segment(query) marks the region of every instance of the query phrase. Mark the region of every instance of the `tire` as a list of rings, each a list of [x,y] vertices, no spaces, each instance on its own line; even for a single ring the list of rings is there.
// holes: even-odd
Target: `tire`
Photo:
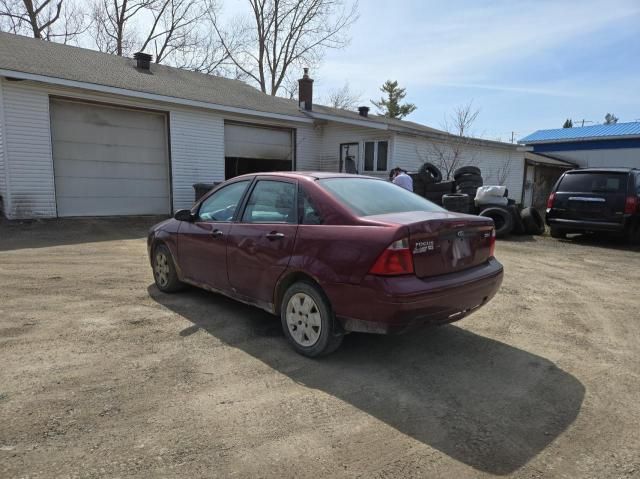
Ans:
[[[438,167],[430,163],[426,162],[419,168],[419,174],[426,174],[432,177],[436,183],[442,181],[442,174]]]
[[[299,281],[289,287],[283,297],[280,309],[281,315],[281,322],[284,333],[292,347],[299,353],[308,357],[317,357],[327,355],[336,350],[342,342],[344,336],[338,333],[336,326],[336,320],[330,305],[324,294],[317,286],[305,281]]]
[[[561,239],[565,239],[566,237],[566,232],[563,230],[557,228],[551,227],[550,230],[550,234],[552,238]]]
[[[446,194],[442,196],[442,203],[444,208],[450,211],[462,213],[469,213],[471,208],[471,201],[468,195],[464,194]]]
[[[481,172],[480,168],[473,166],[463,166],[463,167],[456,169],[453,176],[456,180],[461,176],[468,174],[477,175],[477,176],[481,176]]]
[[[497,238],[503,238],[509,235],[513,230],[513,219],[511,213],[508,209],[500,207],[492,207],[484,209],[480,212],[480,216],[492,218],[494,222],[496,235]]]
[[[483,186],[483,181],[482,177],[469,175],[456,180],[456,183],[459,188],[468,188],[472,187],[477,188]]]
[[[184,284],[178,279],[176,268],[171,254],[168,248],[163,244],[159,244],[153,249],[152,266],[155,283],[159,290],[165,293],[171,293],[176,292],[184,288]]]
[[[518,235],[525,234],[526,231],[521,216],[519,208],[515,204],[511,204],[506,207],[511,213],[512,219],[514,224],[512,233]]]
[[[443,181],[445,182],[426,184],[425,186],[425,190],[427,193],[432,192],[451,193],[454,189],[454,182],[450,181]]]
[[[542,235],[545,230],[544,221],[542,217],[538,211],[534,208],[526,208],[521,211],[521,216],[525,229],[525,233],[533,235]]]

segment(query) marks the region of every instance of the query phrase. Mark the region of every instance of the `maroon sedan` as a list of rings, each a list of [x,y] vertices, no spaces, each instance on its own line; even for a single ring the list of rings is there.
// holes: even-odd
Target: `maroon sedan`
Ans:
[[[223,294],[280,316],[285,335],[298,352],[312,357],[330,353],[339,346],[345,333],[354,331],[380,333],[401,332],[415,325],[448,323],[461,319],[489,301],[499,288],[503,275],[502,265],[494,258],[495,235],[492,219],[448,212],[421,197],[383,180],[367,177],[341,174],[288,172],[245,175],[221,184],[195,204],[191,210],[179,210],[173,218],[152,227],[148,240],[149,253],[157,288],[166,293],[179,290],[185,283]]]

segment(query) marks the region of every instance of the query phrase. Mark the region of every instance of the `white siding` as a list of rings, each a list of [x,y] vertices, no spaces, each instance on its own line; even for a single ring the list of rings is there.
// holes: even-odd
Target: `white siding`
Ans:
[[[296,170],[301,171],[317,171],[322,170],[322,164],[320,160],[320,150],[321,146],[320,128],[311,125],[296,128]]]
[[[193,183],[223,181],[225,177],[224,140],[224,118],[211,113],[195,111],[171,111],[170,115],[172,179],[173,185],[173,209],[190,208],[194,202]]]
[[[3,95],[3,79],[0,77],[0,197],[2,201],[0,215],[6,214],[5,211],[9,209],[9,200],[7,190],[8,179],[6,174],[5,163],[5,151],[6,143],[4,140],[4,131],[5,127],[4,118]]]
[[[524,153],[510,147],[493,147],[489,145],[470,145],[467,149],[464,161],[481,169],[485,184],[497,184],[499,174],[506,169],[506,178],[504,185],[509,189],[509,197],[520,203],[524,171]],[[436,164],[438,163],[434,150],[434,142],[426,138],[397,134],[394,143],[393,166],[398,166],[409,171],[415,171],[426,161]],[[442,144],[438,144],[438,148],[443,148]]]
[[[545,154],[575,163],[581,167],[631,167],[640,168],[640,148],[628,148],[624,149],[608,149],[588,150],[545,152]]]
[[[51,149],[49,107],[49,98],[46,91],[30,88],[21,84],[7,81],[3,83],[3,94],[6,142],[6,168],[11,182],[9,188],[11,193],[10,206],[6,214],[10,218],[56,217],[56,210],[53,167]]]
[[[393,164],[393,145],[392,136],[388,131],[361,127],[344,124],[331,124],[323,126],[320,130],[322,136],[319,162],[320,166],[323,171],[338,171],[339,167],[339,163],[340,145],[344,143],[360,143],[359,153],[360,157],[358,163],[359,172],[368,175],[376,175],[386,177],[387,173],[364,172],[362,169],[364,146],[363,145],[364,141],[375,140],[385,140],[390,142],[389,149],[388,167],[391,168]]]

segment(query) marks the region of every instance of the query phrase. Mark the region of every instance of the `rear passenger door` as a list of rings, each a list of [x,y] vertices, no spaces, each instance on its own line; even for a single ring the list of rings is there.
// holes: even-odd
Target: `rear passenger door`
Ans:
[[[242,296],[254,304],[266,305],[272,302],[274,289],[278,279],[288,266],[293,251],[298,225],[297,210],[297,184],[295,180],[266,178],[262,177],[256,181],[248,197],[239,221],[233,224],[230,231],[227,246],[227,264],[229,281],[233,292]]]

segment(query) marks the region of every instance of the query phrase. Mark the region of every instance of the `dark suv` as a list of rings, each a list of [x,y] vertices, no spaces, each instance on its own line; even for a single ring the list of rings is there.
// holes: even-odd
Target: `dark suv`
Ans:
[[[631,241],[638,241],[640,234],[640,168],[587,168],[565,172],[556,183],[548,199],[546,213],[546,222],[551,230],[551,236],[555,238],[564,238],[568,233],[609,232],[623,234]]]

